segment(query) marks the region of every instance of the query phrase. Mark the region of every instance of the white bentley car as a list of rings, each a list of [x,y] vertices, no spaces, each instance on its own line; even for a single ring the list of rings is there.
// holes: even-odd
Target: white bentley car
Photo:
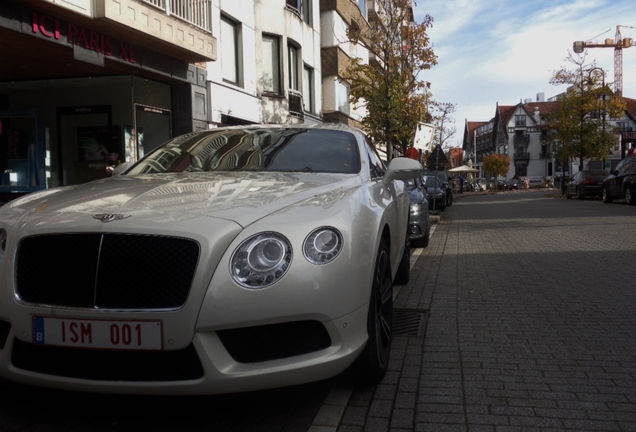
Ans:
[[[257,125],[199,131],[174,138],[140,160],[103,180],[33,193],[0,206],[0,376],[17,382],[79,391],[148,394],[221,394],[293,385],[331,378],[349,369],[365,382],[378,382],[386,372],[392,336],[393,282],[405,283],[409,277],[408,216],[410,199],[403,180],[419,175],[422,166],[414,160],[395,157],[387,167],[362,132],[345,126]]]

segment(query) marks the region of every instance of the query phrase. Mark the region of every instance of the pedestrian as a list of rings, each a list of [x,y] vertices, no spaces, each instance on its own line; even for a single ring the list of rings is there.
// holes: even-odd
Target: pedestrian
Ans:
[[[464,179],[463,175],[460,175],[460,179],[459,180],[460,184],[460,188],[459,193],[463,193],[464,187]]]
[[[524,180],[524,190],[528,190],[529,188],[529,179],[527,176]]]

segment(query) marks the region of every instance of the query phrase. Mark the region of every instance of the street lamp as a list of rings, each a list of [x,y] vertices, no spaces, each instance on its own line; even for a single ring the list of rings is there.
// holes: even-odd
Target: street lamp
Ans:
[[[591,76],[594,71],[601,71],[602,77],[602,134],[603,140],[605,140],[606,124],[606,99],[605,76],[605,70],[599,67],[590,68],[588,72],[591,80]],[[605,157],[604,155],[602,161],[603,165],[602,169],[605,169]]]

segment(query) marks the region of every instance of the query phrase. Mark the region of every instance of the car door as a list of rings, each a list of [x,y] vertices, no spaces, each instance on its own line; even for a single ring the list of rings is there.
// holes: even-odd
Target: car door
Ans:
[[[569,179],[566,185],[568,194],[573,195],[576,193],[576,188],[583,175],[582,172],[579,172]]]
[[[618,197],[622,197],[622,185],[624,178],[626,169],[629,161],[627,157],[626,159],[624,159],[617,165],[612,177],[608,180],[607,185],[609,189],[611,196]]]

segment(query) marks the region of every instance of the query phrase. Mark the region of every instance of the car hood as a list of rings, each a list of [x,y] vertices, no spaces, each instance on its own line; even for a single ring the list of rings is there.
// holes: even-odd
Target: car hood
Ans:
[[[142,220],[157,224],[179,222],[208,217],[231,221],[243,227],[272,213],[320,195],[324,201],[336,201],[347,195],[339,192],[359,186],[361,181],[358,175],[335,174],[225,172],[221,173],[177,173],[129,176],[123,175],[80,185],[46,190],[30,194],[9,203],[1,208],[3,219],[46,225],[50,228],[55,223],[71,226],[88,222],[101,215],[116,215],[126,218],[134,216],[136,220]]]

